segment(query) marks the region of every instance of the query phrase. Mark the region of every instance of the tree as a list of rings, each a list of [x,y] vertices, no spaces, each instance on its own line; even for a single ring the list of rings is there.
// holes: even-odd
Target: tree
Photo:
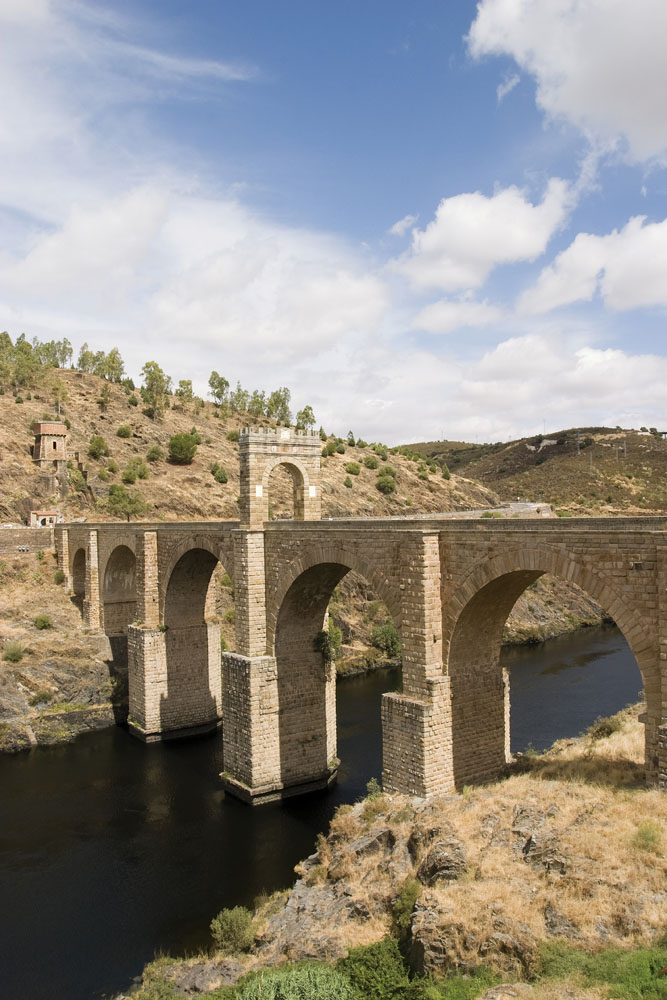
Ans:
[[[122,485],[112,484],[109,489],[109,494],[106,505],[109,513],[118,516],[125,516],[128,522],[134,516],[140,516],[144,514],[149,510],[149,506],[141,495],[139,491],[129,491]]]
[[[84,342],[80,349],[77,362],[77,368],[83,372],[92,373],[94,368],[95,360],[95,356],[93,352],[89,350],[87,342]]]
[[[353,433],[352,430],[349,430],[347,436],[347,441],[349,446],[351,447],[355,447],[356,445],[355,438]]]
[[[101,389],[99,398],[98,398],[97,402],[100,407],[101,412],[105,412],[109,405],[111,399],[111,395],[110,390],[108,384],[104,384]]]
[[[186,405],[194,400],[193,394],[192,381],[188,379],[189,380],[179,380],[178,387],[175,394],[179,400],[184,410]]]
[[[264,391],[253,390],[248,403],[248,411],[251,415],[256,417],[263,416],[266,410],[266,400]]]
[[[242,388],[240,381],[237,381],[236,389],[230,394],[229,399],[230,407],[233,412],[244,412],[247,410],[249,394],[248,391]]]
[[[289,406],[291,395],[290,390],[285,387],[281,387],[270,394],[267,405],[267,416],[274,419],[279,423],[289,426],[291,419],[291,414]]]
[[[93,435],[90,439],[88,453],[90,457],[96,460],[104,456],[108,456],[110,453],[109,446],[103,437],[99,435]]]
[[[311,406],[307,405],[301,410],[296,413],[296,429],[311,429],[315,424],[315,416]]]
[[[215,371],[213,371],[208,382],[209,388],[209,392],[217,406],[222,406],[226,401],[229,388],[229,384],[228,380]]]
[[[168,403],[168,394],[171,388],[171,380],[156,362],[150,360],[142,367],[142,374],[144,378],[144,384],[141,388],[141,396],[147,408],[147,414],[156,420],[161,418]]]
[[[124,363],[117,348],[114,347],[106,356],[103,363],[104,370],[103,374],[109,381],[120,384],[123,380],[124,372]]]
[[[197,442],[193,434],[181,433],[172,436],[169,442],[169,457],[171,461],[177,464],[190,464],[195,456],[197,449]]]

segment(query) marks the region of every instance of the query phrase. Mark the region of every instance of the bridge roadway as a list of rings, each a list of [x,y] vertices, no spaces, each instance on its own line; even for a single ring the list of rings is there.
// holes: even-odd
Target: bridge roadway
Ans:
[[[648,781],[667,789],[667,518],[446,520],[439,517],[317,520],[318,483],[301,468],[294,488],[303,491],[302,520],[267,522],[250,508],[267,500],[246,476],[247,502],[240,522],[85,523],[60,525],[55,528],[58,557],[72,592],[81,600],[86,623],[127,645],[131,731],[147,740],[181,736],[222,725],[225,782],[230,791],[251,802],[265,801],[326,786],[336,775],[335,668],[315,648],[315,638],[327,623],[327,607],[334,588],[349,570],[360,574],[387,608],[403,640],[402,691],[383,696],[383,783],[387,789],[425,796],[494,777],[509,758],[509,684],[498,663],[503,625],[519,595],[544,572],[578,584],[614,618],[633,651],[645,684],[646,773]],[[215,618],[215,575],[224,571],[234,584],[236,614],[236,652],[220,654],[220,627]]]

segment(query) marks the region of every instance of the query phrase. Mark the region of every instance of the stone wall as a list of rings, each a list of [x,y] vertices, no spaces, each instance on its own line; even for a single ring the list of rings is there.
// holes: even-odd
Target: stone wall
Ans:
[[[40,550],[51,550],[54,546],[54,536],[53,529],[49,527],[41,528],[15,527],[0,527],[0,556],[9,556],[18,555],[25,552],[35,553]]]

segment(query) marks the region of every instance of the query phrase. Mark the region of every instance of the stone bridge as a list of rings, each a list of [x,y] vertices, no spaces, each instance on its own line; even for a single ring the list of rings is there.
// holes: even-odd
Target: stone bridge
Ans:
[[[326,786],[337,773],[335,669],[315,648],[316,637],[326,625],[328,603],[337,584],[350,570],[360,574],[386,606],[402,639],[402,691],[382,696],[383,782],[385,789],[426,796],[495,777],[509,758],[509,683],[499,664],[502,628],[519,594],[546,572],[579,585],[611,615],[627,639],[645,683],[646,777],[667,790],[667,518],[455,520],[418,518],[320,520],[319,437],[282,430],[241,434],[241,522],[94,523],[59,525],[55,529],[59,560],[73,594],[81,598],[85,623],[114,637],[127,636],[130,729],[145,740],[184,736],[222,726],[225,785],[246,801],[265,801]],[[220,653],[220,624],[215,620],[214,572],[221,567],[232,579],[235,595],[236,653]],[[269,476],[275,465],[286,465],[294,482],[295,521],[267,521]]]

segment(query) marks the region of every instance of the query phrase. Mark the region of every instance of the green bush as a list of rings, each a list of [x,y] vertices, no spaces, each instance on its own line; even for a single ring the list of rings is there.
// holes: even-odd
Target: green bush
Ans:
[[[314,642],[314,648],[321,653],[325,662],[335,662],[339,657],[342,640],[342,631],[330,620],[328,629],[320,631],[316,636]]]
[[[228,475],[224,467],[220,464],[216,462],[211,467],[211,472],[216,482],[223,484],[228,483]]]
[[[343,485],[347,488],[352,488],[353,484],[352,481],[348,475],[344,480]]]
[[[346,449],[345,448],[344,444],[342,442],[337,444],[335,449],[336,453],[340,454],[344,454]]]
[[[406,942],[409,938],[413,909],[422,889],[422,885],[416,878],[408,877],[403,884],[399,893],[392,906],[392,919],[394,930],[400,943]]]
[[[235,993],[237,1000],[356,1000],[358,993],[353,990],[348,977],[344,973],[324,963],[288,963],[279,966],[251,973],[237,987]],[[367,994],[365,1000],[369,999],[372,994]]]
[[[397,473],[396,468],[389,464],[386,464],[382,469],[382,475],[388,475],[396,478]]]
[[[88,451],[88,455],[92,458],[96,460],[104,456],[108,456],[110,453],[109,447],[104,438],[99,435],[93,435],[90,439]]]
[[[407,996],[405,991],[410,987],[409,976],[396,939],[386,938],[373,944],[352,949],[347,956],[338,962],[336,968],[345,975],[351,986],[355,1000],[394,1000]]]
[[[238,442],[239,438],[239,430],[232,430],[227,433],[227,440],[234,442]]]
[[[364,458],[364,465],[369,469],[374,470],[378,468],[379,464],[378,459],[373,455],[369,455]]]
[[[97,473],[98,479],[102,482],[108,482],[109,476],[107,472],[104,468],[100,468]]]
[[[667,966],[667,948],[663,945],[657,947],[628,950],[621,948],[610,948],[592,952],[559,942],[544,944],[541,949],[541,975],[549,979],[576,979],[577,985],[583,988],[612,987],[604,993],[625,1000],[664,1000],[667,996],[667,977],[660,975],[661,970]]]
[[[106,465],[107,471],[111,474],[115,474],[119,471],[119,467],[116,461],[112,459]]]
[[[450,480],[451,478],[451,474],[449,469],[447,465],[443,463],[442,470],[442,478],[446,480]]]
[[[600,739],[608,737],[622,729],[622,720],[617,716],[611,716],[607,717],[598,717],[587,729],[587,734],[593,739]]]
[[[323,448],[321,452],[322,457],[328,457],[332,455],[336,452],[337,447],[337,443],[334,439],[334,441],[329,441]]]
[[[146,454],[146,460],[152,463],[155,463],[159,461],[164,457],[164,453],[162,449],[157,445],[152,445],[148,450]]]
[[[396,484],[395,480],[392,476],[381,474],[376,482],[376,489],[384,494],[390,494],[396,491]]]
[[[350,475],[358,476],[360,473],[360,464],[354,461],[350,461],[345,466],[345,471]]]
[[[116,436],[126,439],[131,437],[132,433],[131,427],[128,425],[120,425],[116,431]]]
[[[129,396],[128,400],[128,404],[134,407],[138,407],[138,398],[133,394]]]
[[[632,842],[634,847],[642,851],[653,853],[659,853],[662,838],[660,826],[655,820],[649,819],[640,823],[638,827]]]
[[[401,649],[401,644],[400,637],[395,625],[390,620],[383,624],[374,626],[371,631],[371,635],[370,639],[371,645],[385,653],[389,658],[394,659],[400,655]]]
[[[176,464],[190,464],[195,456],[197,449],[197,443],[191,434],[181,433],[172,436],[169,442],[169,457],[172,462]]]
[[[78,492],[86,492],[86,481],[81,471],[77,468],[72,468],[68,470],[68,480],[71,487]]]
[[[54,583],[59,584],[63,584],[66,578],[63,569],[57,569],[54,573]]]
[[[123,470],[121,478],[123,483],[130,484],[135,484],[137,477],[137,472],[133,467],[129,466]]]
[[[357,442],[357,447],[360,448],[364,448],[368,447],[367,442],[364,440],[358,437]]]
[[[218,949],[227,954],[232,954],[249,950],[254,940],[254,934],[252,914],[247,908],[240,906],[229,909],[222,909],[211,922],[210,928],[213,939]]]
[[[25,649],[22,643],[16,640],[11,640],[13,641],[6,642],[3,648],[2,659],[7,662],[13,663],[17,663],[21,661],[25,653]]]
[[[39,630],[43,630],[51,628],[52,622],[50,616],[44,613],[42,613],[35,617],[33,624]]]

